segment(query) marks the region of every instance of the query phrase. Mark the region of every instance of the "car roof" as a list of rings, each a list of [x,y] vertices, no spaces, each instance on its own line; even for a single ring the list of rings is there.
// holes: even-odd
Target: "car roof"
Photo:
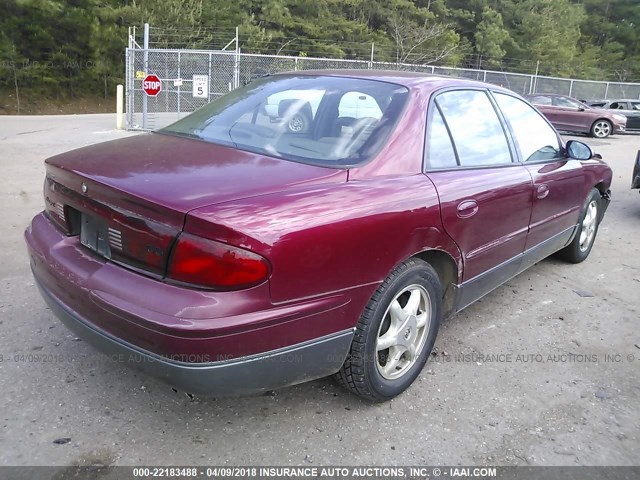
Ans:
[[[289,75],[293,74],[307,76],[327,76],[353,78],[357,78],[395,83],[410,88],[418,88],[428,90],[434,90],[445,87],[464,87],[491,88],[495,90],[514,93],[507,89],[496,85],[458,77],[430,74],[425,73],[393,70],[369,70],[347,69],[335,69],[331,70],[311,70],[284,72],[273,75]]]

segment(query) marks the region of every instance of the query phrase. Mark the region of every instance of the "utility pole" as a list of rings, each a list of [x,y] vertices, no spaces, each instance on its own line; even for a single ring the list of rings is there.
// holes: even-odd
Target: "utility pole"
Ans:
[[[371,53],[370,60],[369,69],[372,69],[373,68],[374,54],[375,42],[372,42],[371,47]]]

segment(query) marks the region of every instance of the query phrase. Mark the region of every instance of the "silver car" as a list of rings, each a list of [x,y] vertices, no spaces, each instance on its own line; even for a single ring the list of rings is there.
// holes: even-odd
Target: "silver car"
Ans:
[[[640,131],[640,99],[609,99],[607,100],[594,100],[586,102],[590,107],[599,108],[610,110],[616,110],[616,113],[619,113],[627,117],[627,123],[626,127],[627,131],[631,130],[636,131]]]

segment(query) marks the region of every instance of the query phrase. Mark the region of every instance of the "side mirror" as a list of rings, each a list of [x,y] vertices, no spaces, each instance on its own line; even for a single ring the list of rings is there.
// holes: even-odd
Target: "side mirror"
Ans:
[[[579,141],[571,140],[566,143],[566,152],[569,158],[580,160],[588,160],[594,157],[593,152],[589,146]]]

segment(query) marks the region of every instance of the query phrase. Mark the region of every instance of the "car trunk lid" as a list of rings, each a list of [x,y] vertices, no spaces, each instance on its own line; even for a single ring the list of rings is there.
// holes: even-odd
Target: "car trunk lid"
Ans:
[[[296,185],[308,183],[341,182],[346,180],[346,171],[301,164],[195,140],[160,134],[144,134],[128,138],[86,147],[53,157],[46,161],[47,176],[44,190],[45,204],[48,215],[67,235],[79,235],[82,243],[97,254],[129,267],[158,276],[163,276],[173,243],[183,227],[186,214],[191,210],[218,203],[281,191]]]

